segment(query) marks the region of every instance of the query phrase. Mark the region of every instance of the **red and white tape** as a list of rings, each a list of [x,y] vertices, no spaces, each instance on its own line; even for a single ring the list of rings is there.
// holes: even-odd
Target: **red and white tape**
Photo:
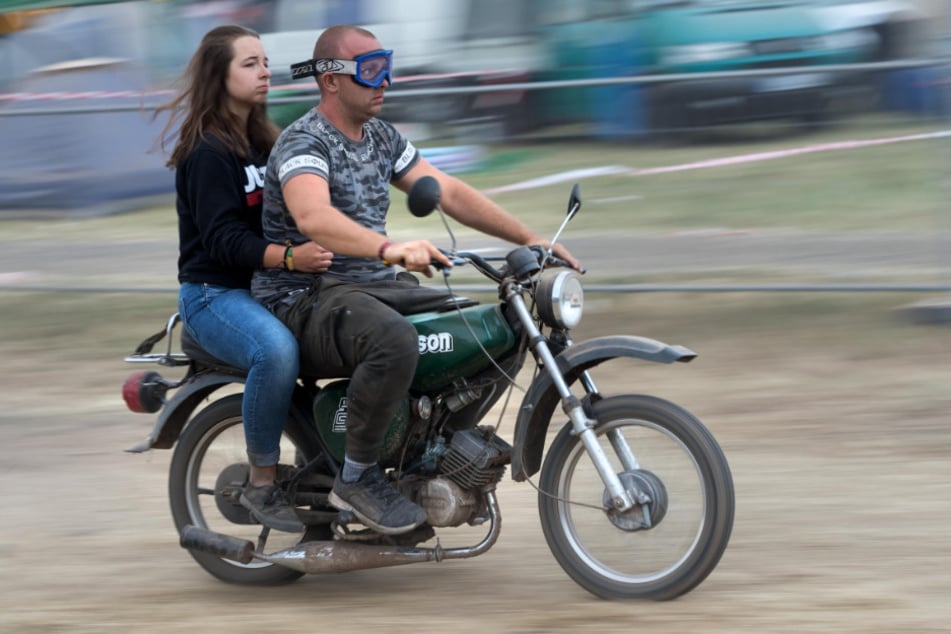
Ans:
[[[140,98],[152,96],[167,96],[173,94],[170,90],[157,90],[155,91],[93,91],[71,92],[65,91],[34,93],[19,92],[15,93],[0,93],[0,101],[51,101],[86,100],[112,98]]]

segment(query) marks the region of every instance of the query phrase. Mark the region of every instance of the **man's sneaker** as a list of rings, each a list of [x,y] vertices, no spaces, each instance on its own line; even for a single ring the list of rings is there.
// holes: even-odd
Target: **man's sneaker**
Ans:
[[[408,532],[422,524],[426,519],[426,512],[420,507],[403,496],[388,482],[382,469],[377,464],[365,471],[356,482],[342,482],[340,472],[336,477],[333,488],[328,499],[329,503],[336,508],[354,513],[360,521],[377,532],[388,535],[394,535]]]
[[[306,528],[298,517],[293,506],[288,501],[281,488],[273,484],[259,487],[246,484],[239,498],[241,505],[250,511],[252,516],[262,524],[272,529],[289,532],[301,532]]]

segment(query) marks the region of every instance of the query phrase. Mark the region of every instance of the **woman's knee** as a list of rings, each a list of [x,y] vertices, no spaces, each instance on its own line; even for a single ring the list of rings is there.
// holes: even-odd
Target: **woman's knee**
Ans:
[[[296,378],[299,370],[299,349],[298,342],[287,329],[282,327],[269,332],[268,336],[259,340],[254,363],[272,373],[278,373]]]

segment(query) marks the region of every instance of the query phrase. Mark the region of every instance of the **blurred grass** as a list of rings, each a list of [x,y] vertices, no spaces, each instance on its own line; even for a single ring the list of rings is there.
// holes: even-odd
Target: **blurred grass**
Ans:
[[[744,340],[777,346],[814,344],[832,339],[856,356],[868,350],[900,352],[912,341],[928,341],[946,331],[939,326],[927,329],[913,324],[898,308],[927,296],[883,294],[765,294],[759,293],[709,294],[671,293],[667,294],[591,294],[586,300],[586,316],[576,333],[578,340],[601,334],[633,334],[697,345],[710,340]],[[110,361],[131,353],[143,338],[163,328],[175,305],[165,294],[105,293],[60,293],[38,292],[0,292],[0,309],[4,333],[0,341],[0,352],[7,360],[39,354],[52,363]],[[155,351],[165,350],[166,340],[155,346]],[[479,297],[484,302],[494,301],[494,296]]]
[[[763,162],[640,177],[607,176],[582,180],[581,189],[585,204],[569,233],[630,232],[718,227],[791,227],[803,231],[951,231],[951,212],[948,208],[949,139],[938,139],[798,156]],[[870,139],[923,133],[941,129],[936,123],[916,123],[878,116],[856,119],[820,133],[780,136],[750,130],[726,143],[715,140],[701,145],[674,148],[582,142],[492,146],[485,169],[461,176],[478,189],[490,189],[563,171],[610,165],[647,168],[853,139]],[[163,326],[175,303],[168,295],[0,292],[4,355],[43,348],[52,358],[77,359],[87,355],[111,359],[129,353],[140,340]],[[895,324],[884,321],[885,309],[914,300],[907,294],[870,296],[841,295],[689,296],[647,294],[611,299],[594,296],[589,302],[590,310],[630,301],[632,326],[622,330],[632,333],[662,331],[683,316],[684,331],[714,335],[724,326],[736,328],[767,322],[800,328],[803,337],[822,315],[847,313],[851,316],[829,326],[852,331],[848,321],[873,311],[878,317],[861,327],[879,335]],[[170,204],[116,216],[36,220],[0,220],[0,242],[139,242],[177,240],[176,215]],[[544,235],[551,234],[563,217],[571,181],[528,191],[499,194],[494,197]],[[390,232],[445,237],[439,217],[415,219],[405,210],[404,195],[394,190]],[[716,282],[722,273],[698,271],[684,279],[677,274],[641,279],[626,271],[619,282]],[[700,306],[718,306],[709,319],[699,317]]]
[[[942,138],[800,155],[749,163],[640,176],[604,176],[581,181],[582,198],[587,201],[572,230],[638,231],[711,228],[794,228],[805,231],[874,231],[923,230],[951,226],[947,205],[951,140]],[[710,160],[854,140],[865,140],[928,133],[942,128],[933,124],[916,124],[880,117],[856,119],[820,133],[787,136],[744,134],[730,135],[731,143],[715,142],[687,147],[665,148],[610,144],[552,144],[531,148],[525,161],[515,169],[466,176],[475,187],[486,189],[563,171],[613,165],[639,169],[680,165]],[[494,199],[536,227],[557,227],[571,186],[570,182],[527,191],[500,193]]]
[[[131,353],[141,340],[163,328],[168,318],[175,310],[175,297],[165,294],[61,293],[45,292],[0,292],[0,310],[3,333],[0,344],[4,359],[16,358],[27,353],[47,355],[52,362],[109,360],[114,363],[117,357]],[[163,350],[167,342],[163,341],[156,346],[156,351]]]
[[[941,138],[800,155],[748,163],[642,176],[616,175],[580,179],[583,210],[572,226],[571,232],[639,232],[717,228],[794,228],[803,232],[854,231],[951,230],[951,213],[947,208],[951,139]],[[679,147],[659,147],[646,144],[549,141],[534,144],[487,145],[483,169],[459,176],[478,189],[488,190],[568,171],[610,166],[638,169],[662,167],[853,140],[866,140],[934,132],[943,129],[941,122],[917,121],[878,114],[843,121],[821,132],[789,134],[748,126],[709,138],[702,144]],[[66,241],[120,240],[125,241],[177,240],[176,217],[171,197],[168,204],[114,216],[48,220],[0,220],[0,241],[56,239]],[[562,220],[572,181],[526,190],[493,194],[493,198],[543,235],[550,235]],[[393,189],[390,232],[444,236],[439,217],[416,219],[406,211],[404,194]],[[464,236],[465,228],[455,227]]]

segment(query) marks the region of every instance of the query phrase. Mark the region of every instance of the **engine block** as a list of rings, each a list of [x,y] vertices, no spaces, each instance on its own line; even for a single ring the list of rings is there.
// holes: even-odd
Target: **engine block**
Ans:
[[[511,462],[511,445],[496,435],[492,429],[477,428],[454,432],[448,450],[440,463],[439,473],[465,489],[481,489],[500,481],[504,475],[506,466]]]

